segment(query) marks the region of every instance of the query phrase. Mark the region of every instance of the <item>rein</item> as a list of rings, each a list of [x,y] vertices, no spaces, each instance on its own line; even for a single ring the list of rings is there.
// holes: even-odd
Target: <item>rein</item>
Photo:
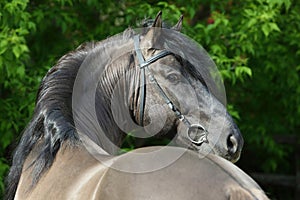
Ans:
[[[146,95],[145,97],[146,87],[145,68],[149,74],[150,80],[156,87],[160,95],[165,102],[171,110],[175,113],[176,117],[188,127],[188,131],[187,136],[188,138],[193,144],[200,145],[204,142],[208,143],[207,134],[208,136],[208,131],[200,124],[191,124],[188,120],[173,103],[161,87],[155,78],[148,66],[153,63],[162,58],[168,55],[173,55],[171,51],[164,50],[146,60],[144,58],[140,48],[140,39],[139,35],[134,35],[134,44],[136,55],[138,59],[141,72],[140,98],[139,121],[140,125],[143,125],[145,103]],[[194,138],[190,135],[195,131],[201,131],[200,137]]]

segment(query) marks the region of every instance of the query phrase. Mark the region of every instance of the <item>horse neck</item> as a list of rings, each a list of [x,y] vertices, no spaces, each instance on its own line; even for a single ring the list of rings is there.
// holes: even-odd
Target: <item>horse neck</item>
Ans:
[[[136,73],[137,72],[132,53],[123,57],[115,63],[108,65],[103,74],[102,78],[98,84],[96,94],[96,110],[98,122],[103,130],[96,133],[93,135],[98,135],[93,137],[98,137],[99,146],[103,147],[106,151],[112,154],[118,153],[118,148],[113,148],[110,143],[106,143],[103,137],[107,137],[116,147],[120,147],[125,137],[125,133],[123,129],[119,128],[119,124],[115,120],[112,111],[114,109],[112,101],[113,97],[118,99],[118,105],[122,105],[126,112],[133,109],[135,104],[134,100],[130,99],[130,95],[136,96],[133,94],[137,92],[136,85],[139,78]],[[126,119],[133,118],[133,110]],[[131,80],[131,82],[122,80],[123,78]],[[125,113],[121,112],[117,113],[121,115]],[[103,134],[99,136],[99,133]]]

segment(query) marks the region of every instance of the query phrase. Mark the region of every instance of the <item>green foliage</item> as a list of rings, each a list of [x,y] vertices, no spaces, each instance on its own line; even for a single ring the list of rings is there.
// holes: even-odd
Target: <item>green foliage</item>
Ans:
[[[261,171],[289,173],[292,169],[288,164],[289,147],[276,144],[273,139],[274,135],[296,134],[300,126],[300,88],[299,80],[300,70],[300,5],[294,0],[193,0],[188,3],[184,0],[170,1],[162,1],[152,0],[147,2],[139,0],[126,1],[70,0],[26,0],[1,0],[0,5],[0,114],[0,194],[3,189],[3,178],[8,169],[8,165],[13,145],[28,122],[33,112],[36,92],[40,81],[50,67],[54,65],[56,60],[70,50],[75,48],[84,41],[100,40],[120,32],[130,26],[136,27],[143,19],[155,16],[160,9],[164,11],[163,17],[169,20],[170,24],[176,23],[180,15],[184,15],[184,23],[183,32],[201,44],[207,50],[218,67],[226,85],[230,112],[238,122],[246,142],[244,150],[250,149],[257,152],[257,162],[254,170]],[[130,137],[127,141],[128,151],[135,145]]]
[[[4,156],[4,151],[18,136],[28,120],[28,116],[32,113],[34,99],[34,95],[28,93],[32,93],[33,86],[36,86],[38,82],[34,81],[34,76],[29,76],[26,68],[29,61],[29,49],[26,41],[26,37],[30,32],[35,31],[35,24],[31,21],[31,17],[29,13],[26,9],[28,1],[15,0],[10,2],[2,1],[0,3],[0,70],[1,74],[0,79],[0,114],[0,132],[1,136],[0,143],[0,191],[0,197],[4,187],[3,179],[9,167],[7,160],[3,158]]]

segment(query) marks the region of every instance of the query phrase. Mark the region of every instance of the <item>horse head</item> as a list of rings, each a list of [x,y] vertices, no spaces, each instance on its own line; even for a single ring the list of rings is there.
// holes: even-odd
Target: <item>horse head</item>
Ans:
[[[146,73],[150,80],[147,85],[148,95],[146,99],[144,124],[150,123],[156,120],[154,128],[158,126],[162,128],[159,135],[167,134],[174,131],[175,126],[177,134],[173,142],[204,153],[212,152],[233,161],[238,160],[243,144],[243,139],[237,126],[226,110],[222,84],[219,83],[217,70],[214,64],[204,50],[190,43],[189,39],[178,33],[181,29],[182,21],[182,16],[176,25],[171,30],[162,28],[161,11],[154,21],[152,26],[148,31],[141,39],[142,54],[145,60],[153,59],[156,55],[161,55],[163,50],[170,53],[150,64]],[[160,120],[162,111],[165,111],[166,117],[166,121]],[[163,106],[153,106],[154,105],[165,105]],[[163,121],[165,125],[162,125]]]
[[[77,76],[73,92],[73,112],[75,117],[79,113],[78,121],[79,127],[84,127],[81,131],[111,154],[116,152],[127,133],[139,138],[156,137],[160,138],[167,137],[174,143],[204,153],[214,153],[234,162],[238,160],[243,144],[243,139],[237,126],[226,109],[226,103],[223,85],[214,63],[203,49],[181,33],[182,16],[174,27],[164,29],[160,12],[151,25],[139,31],[128,30],[118,37],[122,42],[110,38],[110,43],[97,48],[85,59]],[[87,108],[82,109],[82,105]]]

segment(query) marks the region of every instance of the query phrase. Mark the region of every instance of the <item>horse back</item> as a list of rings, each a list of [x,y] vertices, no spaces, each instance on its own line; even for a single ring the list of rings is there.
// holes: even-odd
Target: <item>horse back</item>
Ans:
[[[141,163],[141,158],[135,154],[128,153],[121,156],[115,161],[102,179],[98,194],[100,199],[118,200],[125,199],[135,200],[146,199],[183,200],[181,199],[218,200],[238,200],[242,199],[247,200],[267,200],[268,198],[263,191],[255,181],[245,173],[233,164],[223,158],[213,155],[208,155],[200,157],[197,153],[181,148],[171,147],[163,147],[166,149],[164,154],[156,154],[160,156],[150,156]],[[153,166],[157,163],[176,155],[175,151],[183,154],[173,162],[160,169],[141,173],[130,173],[116,169],[132,168],[139,169],[139,166]],[[135,150],[134,153],[145,153],[153,151],[157,151],[160,147],[148,147]]]
[[[141,157],[136,155],[155,151],[162,147],[153,147],[141,148],[114,158],[109,167],[95,158],[83,147],[79,146],[73,147],[65,146],[60,149],[54,162],[50,169],[46,172],[35,186],[31,187],[32,181],[30,164],[35,155],[30,155],[26,161],[25,166],[20,180],[15,199],[20,200],[53,199],[58,200],[68,199],[80,200],[84,199],[93,200],[99,199],[116,200],[124,200],[159,199],[170,200],[193,199],[236,200],[241,199],[250,200],[254,199],[263,200],[267,200],[268,198],[254,180],[230,162],[224,159],[214,155],[207,155],[201,159],[197,153],[182,148],[166,147],[166,153],[152,156],[141,160]],[[138,169],[142,170],[145,167],[157,164],[168,157],[173,156],[175,152],[182,152],[182,155],[171,163],[159,169],[141,173],[129,172],[125,169]],[[110,160],[111,157],[103,156],[104,159]]]

